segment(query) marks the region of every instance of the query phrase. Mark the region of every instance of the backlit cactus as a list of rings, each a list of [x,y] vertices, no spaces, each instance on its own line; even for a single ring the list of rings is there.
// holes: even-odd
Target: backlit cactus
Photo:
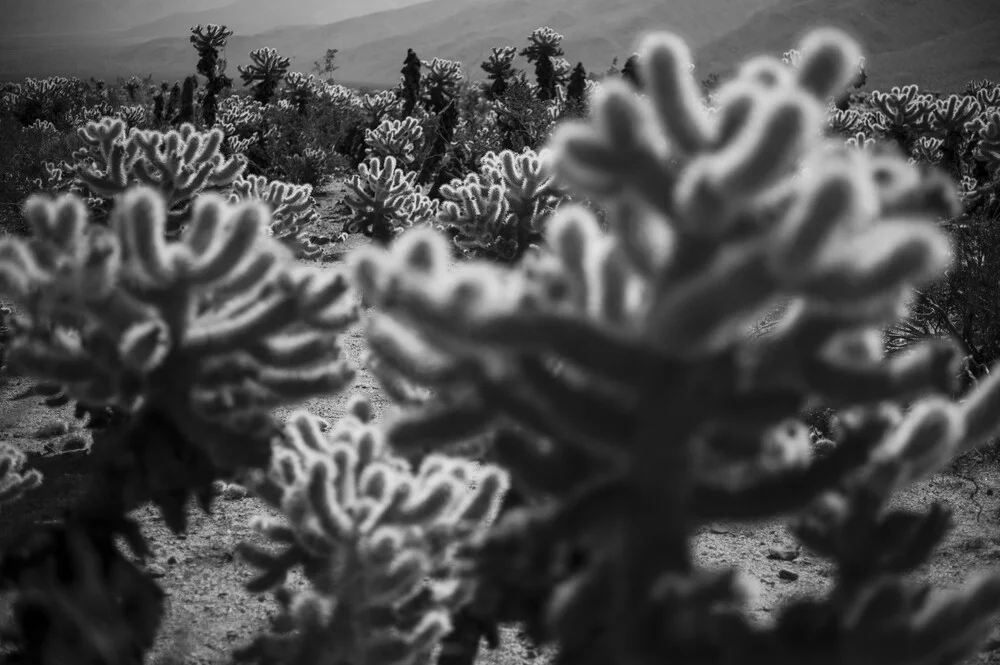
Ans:
[[[177,427],[186,445],[199,449],[220,470],[265,463],[270,453],[266,432],[270,408],[341,389],[354,375],[341,356],[335,339],[357,316],[345,297],[347,286],[341,274],[297,265],[288,249],[266,233],[270,215],[262,203],[229,204],[216,195],[202,195],[194,205],[189,225],[177,241],[166,241],[167,209],[162,196],[150,188],[136,188],[126,193],[114,211],[110,228],[88,225],[84,205],[73,196],[31,199],[26,214],[35,236],[30,240],[0,239],[0,283],[23,307],[9,351],[9,363],[24,375],[63,386],[72,397],[91,405],[113,405],[141,418],[156,413]]]
[[[860,55],[850,38],[826,29],[807,36],[799,68],[792,71],[773,58],[753,58],[719,93],[717,114],[705,114],[686,46],[673,35],[652,35],[641,44],[639,64],[647,99],[611,80],[594,99],[594,119],[561,127],[551,145],[558,174],[609,209],[609,233],[582,207],[562,207],[545,228],[549,251],[511,268],[477,261],[451,266],[448,240],[428,228],[406,232],[390,248],[357,249],[354,275],[365,299],[376,307],[368,334],[379,338],[378,360],[435,395],[426,406],[403,413],[387,425],[389,441],[397,450],[427,449],[500,428],[495,453],[514,481],[556,501],[552,509],[523,511],[500,523],[473,555],[482,590],[473,605],[482,621],[524,621],[538,640],[559,642],[558,662],[882,662],[933,663],[970,653],[988,636],[1000,604],[1000,576],[977,577],[962,591],[935,596],[899,577],[920,563],[943,533],[941,512],[914,514],[883,508],[890,493],[997,433],[1000,380],[991,377],[962,405],[941,398],[953,381],[957,355],[949,344],[929,343],[907,356],[886,359],[873,341],[882,325],[897,318],[906,289],[940,275],[950,262],[950,243],[933,222],[958,210],[954,194],[939,177],[922,175],[897,157],[833,147],[821,139],[826,100],[850,82]],[[701,571],[694,568],[690,538],[699,525],[718,520],[755,520],[811,507],[799,537],[837,562],[839,575],[832,597],[793,602],[763,628],[743,616],[744,585],[735,571]],[[807,399],[814,397],[853,412],[833,453],[810,463],[794,452],[809,446],[805,427],[776,437],[774,427],[793,421]],[[788,296],[796,303],[774,334],[750,342],[744,324]],[[554,574],[558,553],[575,545],[583,555]],[[919,400],[907,414],[882,408],[885,400]]]
[[[289,58],[280,56],[274,48],[261,48],[250,51],[251,64],[244,66],[239,66],[238,70],[244,85],[252,89],[253,98],[265,105],[272,100],[279,84],[288,71],[290,64]]]
[[[550,153],[537,154],[530,150],[518,154],[508,150],[484,155],[479,173],[470,174],[464,181],[454,181],[440,189],[445,200],[435,222],[454,234],[454,241],[460,250],[473,256],[490,257],[504,261],[515,261],[533,246],[541,242],[544,222],[562,197],[562,192],[556,187]]]
[[[357,399],[329,434],[323,433],[317,419],[302,411],[291,415],[268,474],[256,473],[249,481],[252,488],[287,518],[287,523],[259,517],[256,530],[285,548],[277,553],[244,543],[240,553],[261,572],[247,587],[258,593],[274,588],[282,608],[271,633],[237,655],[238,659],[266,663],[350,662],[413,665],[423,662],[451,626],[450,615],[471,597],[475,584],[456,575],[454,556],[458,546],[484,531],[496,516],[500,499],[507,486],[506,476],[497,468],[437,455],[428,456],[414,471],[386,447],[381,430],[369,423],[370,407]],[[305,590],[286,585],[287,571],[300,565],[310,585]]]
[[[420,222],[430,220],[417,217],[413,213],[436,213],[435,206],[416,186],[417,172],[406,172],[398,166],[394,157],[389,156],[383,159],[376,157],[370,158],[358,167],[358,173],[346,181],[348,191],[345,195],[345,203],[352,211],[352,218],[343,229],[349,233],[361,233],[385,245],[404,229]]]
[[[393,157],[401,167],[411,167],[416,159],[415,151],[419,148],[423,137],[423,129],[415,117],[409,116],[401,120],[383,120],[377,128],[366,130],[365,135],[368,156],[382,158]]]
[[[5,443],[0,443],[0,512],[4,505],[14,503],[25,493],[38,487],[42,481],[41,474],[35,470],[25,470],[26,457],[23,452]]]
[[[79,136],[89,146],[75,154],[77,161],[73,169],[74,176],[87,190],[108,202],[137,184],[155,188],[165,197],[169,219],[164,232],[176,235],[196,196],[205,191],[221,189],[235,182],[245,169],[245,159],[241,156],[224,157],[220,150],[224,135],[220,128],[201,133],[192,125],[183,125],[180,129],[167,132],[136,130],[126,133],[126,124],[122,120],[106,118],[99,122],[89,123],[79,130]]]
[[[277,181],[268,181],[264,176],[250,176],[241,178],[232,184],[231,204],[241,201],[259,201],[267,205],[270,212],[271,223],[268,230],[271,235],[294,250],[298,257],[310,259],[318,256],[320,249],[312,244],[306,236],[306,231],[320,220],[315,207],[315,201],[312,197],[312,187],[308,185],[298,185]]]

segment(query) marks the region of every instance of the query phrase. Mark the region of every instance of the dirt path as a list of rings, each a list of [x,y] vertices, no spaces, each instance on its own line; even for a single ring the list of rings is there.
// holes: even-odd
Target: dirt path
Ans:
[[[169,607],[150,664],[220,665],[228,662],[232,649],[247,643],[267,626],[267,619],[277,611],[270,597],[252,597],[242,587],[254,571],[232,554],[238,541],[257,539],[248,527],[252,516],[268,511],[261,502],[237,490],[226,492],[209,516],[192,507],[188,535],[174,538],[154,511],[146,507],[135,512],[156,553],[147,568],[168,593]],[[1000,474],[995,470],[979,469],[975,477],[980,489],[973,498],[974,483],[944,472],[896,496],[896,505],[923,509],[936,500],[953,508],[956,526],[931,563],[913,576],[943,587],[958,585],[976,571],[997,566],[1000,559],[1000,497],[994,489],[1000,486]],[[769,550],[793,546],[794,540],[780,521],[755,524],[717,525],[704,530],[696,539],[697,558],[707,567],[739,565],[759,585],[759,592],[749,608],[754,618],[764,623],[790,597],[822,593],[829,588],[831,568],[827,562],[805,552],[789,562],[768,558]],[[46,408],[38,397],[11,402],[31,384],[16,378],[0,389],[0,440],[9,441],[35,456],[76,437],[86,444],[89,437],[67,408]],[[18,525],[53,514],[78,492],[84,468],[60,468],[56,457],[36,457],[29,463],[47,474],[44,486],[0,515],[0,548]],[[507,646],[497,652],[483,652],[481,665],[508,665],[549,658],[527,647],[512,628],[503,637]],[[333,420],[343,413],[348,394],[305,403],[312,413]],[[336,190],[319,199],[325,216],[320,235],[339,234],[340,222],[333,210],[339,198]],[[368,396],[378,413],[386,406],[371,375],[361,367],[353,389]],[[353,366],[360,367],[365,344],[359,326],[344,335],[343,348]],[[969,659],[968,663],[1000,663],[1000,649]],[[365,239],[353,238],[344,245],[330,245],[328,259],[361,243]],[[4,607],[0,598],[0,623],[4,618]],[[187,654],[175,661],[174,653]],[[64,423],[53,430],[52,422]]]

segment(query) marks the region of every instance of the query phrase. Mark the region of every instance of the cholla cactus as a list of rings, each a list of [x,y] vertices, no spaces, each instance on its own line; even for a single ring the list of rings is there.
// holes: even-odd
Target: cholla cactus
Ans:
[[[399,107],[400,101],[392,91],[381,91],[377,93],[366,93],[361,98],[361,106],[370,116],[375,123],[379,123],[389,114],[394,111]]]
[[[935,100],[929,104],[927,117],[929,126],[925,138],[935,139],[941,142],[940,149],[941,153],[940,164],[953,178],[960,179],[962,175],[962,156],[970,139],[979,129],[979,117],[982,107],[974,98],[951,95],[945,99]]]
[[[244,154],[251,148],[277,132],[277,127],[272,126],[264,130],[264,116],[265,106],[251,97],[240,95],[230,95],[222,100],[219,105],[217,126],[225,133],[226,140],[225,144],[229,154]]]
[[[371,411],[366,402],[355,401],[348,414],[325,437],[316,418],[302,411],[291,415],[268,474],[254,474],[249,486],[289,519],[287,525],[264,517],[255,521],[256,530],[285,548],[279,554],[243,543],[240,551],[261,573],[247,588],[258,593],[274,588],[283,610],[275,621],[274,634],[260,637],[253,646],[236,654],[238,660],[275,664],[331,662],[396,665],[422,664],[450,627],[450,617],[474,592],[473,582],[457,577],[453,560],[457,546],[484,531],[497,515],[500,499],[507,487],[506,474],[492,466],[478,467],[467,460],[431,455],[414,471],[384,445],[382,432],[368,422]],[[300,564],[311,587],[304,590],[284,585],[288,570]]]
[[[365,300],[375,307],[368,334],[380,336],[379,359],[435,395],[426,407],[403,413],[385,426],[396,451],[429,449],[499,428],[494,453],[516,484],[550,500],[545,507],[512,512],[471,554],[479,585],[473,605],[478,621],[525,623],[538,641],[557,641],[560,662],[691,663],[936,663],[961,659],[988,637],[1000,605],[1000,577],[991,573],[971,580],[965,589],[940,595],[901,577],[926,559],[947,528],[947,511],[937,506],[925,515],[886,507],[891,492],[934,471],[955,455],[984,443],[1000,429],[1000,373],[995,372],[960,405],[946,400],[958,363],[953,345],[933,341],[904,356],[882,359],[881,326],[897,318],[907,289],[939,276],[949,264],[951,247],[934,220],[958,212],[954,192],[943,176],[925,176],[894,156],[826,149],[821,135],[827,98],[847,85],[860,54],[847,34],[823,29],[806,37],[801,65],[793,72],[769,56],[752,60],[719,92],[717,115],[703,114],[699,85],[685,70],[691,53],[675,35],[651,35],[641,45],[639,62],[648,97],[645,101],[616,80],[605,83],[594,103],[593,121],[561,126],[552,144],[557,172],[610,211],[607,234],[592,214],[575,206],[562,207],[545,228],[549,252],[515,268],[475,261],[451,265],[449,241],[429,228],[405,232],[390,248],[362,247],[353,258],[355,278]],[[810,549],[836,561],[838,574],[832,594],[793,601],[765,627],[744,617],[746,585],[735,570],[702,570],[694,565],[692,537],[702,525],[720,520],[757,520],[803,511],[795,531]],[[809,435],[795,418],[812,396],[846,412],[832,453],[808,461]],[[745,336],[746,323],[786,298],[795,303],[774,333],[752,341]],[[886,402],[914,403],[905,414]]]
[[[121,107],[114,115],[126,123],[126,133],[141,126],[146,121],[147,115],[145,107],[137,105]]]
[[[988,169],[1000,175],[1000,109],[990,114],[980,121],[978,132],[978,141],[975,156],[977,160],[986,164]]]
[[[237,67],[244,85],[250,87],[255,99],[263,104],[270,102],[274,95],[280,82],[287,72],[290,65],[290,58],[279,56],[276,50],[272,48],[262,48],[250,51],[251,64]]]
[[[828,117],[828,122],[829,134],[851,137],[862,131],[866,126],[864,119],[864,115],[859,111],[855,109],[841,110],[835,108],[830,110]]]
[[[414,212],[422,214],[434,211],[433,204],[423,201],[426,197],[416,186],[417,173],[405,171],[398,166],[394,157],[370,158],[359,166],[358,173],[346,181],[348,191],[345,196],[345,204],[353,211],[353,218],[345,226],[345,233],[361,233],[385,245],[402,230],[426,219],[413,217]]]
[[[871,93],[870,100],[878,112],[878,119],[873,126],[875,130],[892,140],[906,153],[910,152],[916,140],[930,129],[930,100],[920,95],[918,85],[909,85],[901,87],[894,86],[888,94],[876,90]]]
[[[996,108],[1000,107],[1000,84],[993,83],[989,81],[984,81],[984,85],[977,89],[975,95],[978,102],[985,108]]]
[[[513,65],[513,61],[517,54],[517,48],[513,46],[505,47],[493,47],[489,58],[481,64],[481,68],[486,72],[491,83],[488,89],[487,99],[496,100],[504,95],[508,87],[510,79],[516,74]]]
[[[421,81],[422,87],[422,98],[426,109],[433,114],[440,114],[454,101],[464,78],[461,62],[437,58],[430,61],[424,61],[423,65],[427,70]]]
[[[193,206],[191,220],[179,241],[164,240],[168,216],[166,201],[157,191],[140,186],[125,193],[114,211],[110,228],[88,225],[86,208],[74,196],[29,199],[25,212],[35,236],[29,240],[10,238],[0,240],[0,281],[26,313],[19,317],[9,352],[10,366],[27,376],[64,387],[71,397],[90,405],[111,405],[134,415],[134,428],[169,422],[184,449],[196,450],[217,473],[266,463],[270,454],[270,408],[341,389],[354,374],[340,357],[335,337],[356,317],[354,306],[341,299],[347,288],[342,274],[298,265],[288,249],[265,233],[270,217],[262,203],[233,205],[213,193],[200,196]],[[128,444],[141,457],[147,443],[136,439]],[[156,473],[183,472],[159,465]]]
[[[310,185],[298,185],[277,181],[269,181],[263,176],[252,176],[242,177],[233,183],[230,203],[237,203],[241,201],[258,201],[267,205],[270,212],[271,223],[268,230],[271,236],[292,248],[299,258],[312,259],[317,257],[321,251],[305,236],[307,229],[315,226],[319,219]]]
[[[416,158],[415,152],[423,137],[423,129],[418,119],[409,115],[402,120],[383,120],[377,128],[366,130],[365,137],[367,148],[366,154],[370,157],[377,157],[381,158],[392,157],[403,167],[411,168]]]
[[[122,120],[106,118],[100,122],[90,123],[78,131],[79,135],[90,147],[75,154],[77,162],[73,169],[75,178],[91,192],[107,202],[137,184],[154,187],[164,195],[170,213],[166,230],[171,236],[177,233],[195,197],[203,191],[226,187],[236,181],[246,167],[243,156],[224,157],[220,150],[224,134],[219,128],[200,133],[188,123],[179,129],[166,132],[134,130],[126,134],[125,124]]]
[[[564,37],[549,27],[538,27],[528,36],[529,46],[521,50],[519,54],[535,65],[536,82],[539,99],[545,101],[553,98],[557,87],[557,79],[555,59],[565,55],[560,45]]]
[[[43,478],[37,470],[24,471],[24,465],[27,459],[24,453],[10,445],[5,443],[0,443],[0,510],[6,504],[14,503],[25,493],[40,486]]]
[[[550,152],[544,151],[540,154],[527,150],[520,154],[506,150],[499,153],[488,153],[483,158],[480,171],[440,188],[445,201],[436,219],[437,223],[454,234],[454,242],[464,253],[474,256],[490,257],[503,261],[516,261],[532,246],[540,242],[545,222],[563,195],[555,186]]]

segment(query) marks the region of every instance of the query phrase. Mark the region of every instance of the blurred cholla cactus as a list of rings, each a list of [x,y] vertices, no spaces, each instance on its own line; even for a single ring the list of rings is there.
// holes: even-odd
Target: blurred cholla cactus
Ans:
[[[423,129],[418,119],[410,115],[402,120],[383,120],[377,128],[365,130],[365,140],[367,147],[366,156],[380,158],[393,157],[402,168],[411,168],[416,158],[415,151],[419,146],[423,136]]]
[[[336,337],[356,319],[356,307],[346,299],[347,286],[341,273],[299,265],[286,247],[266,234],[270,221],[265,205],[254,202],[232,205],[214,193],[196,199],[185,231],[177,241],[164,240],[169,219],[166,199],[154,189],[135,186],[119,199],[108,227],[89,224],[84,204],[75,196],[29,198],[25,212],[34,237],[0,239],[0,283],[22,309],[9,350],[11,368],[26,376],[65,387],[66,393],[86,405],[111,405],[132,416],[124,443],[137,457],[165,455],[177,466],[158,461],[151,467],[158,478],[149,489],[142,486],[149,479],[131,478],[139,495],[180,482],[204,487],[218,476],[241,468],[267,465],[275,426],[269,411],[275,407],[342,389],[354,375],[340,355]],[[164,501],[175,501],[178,494],[169,491]],[[172,452],[159,449],[165,438]]]
[[[857,88],[863,87],[866,82],[868,77],[866,67],[867,61],[865,56],[859,56],[856,65],[856,71],[845,87],[850,86]],[[805,54],[799,49],[791,49],[782,53],[781,62],[787,66],[794,68],[800,68],[804,60]],[[835,95],[842,94],[842,91],[835,91]]]
[[[262,48],[250,51],[251,64],[237,67],[244,85],[250,87],[254,98],[263,104],[269,103],[273,97],[279,84],[287,72],[290,65],[290,58],[279,56],[276,50],[272,48]]]
[[[852,148],[867,151],[874,151],[877,142],[873,138],[869,137],[863,132],[860,131],[845,140],[845,145],[846,145]]]
[[[0,513],[4,505],[14,503],[25,493],[40,486],[42,479],[41,473],[34,469],[25,471],[24,466],[27,459],[26,454],[9,444],[0,442]]]
[[[483,157],[479,173],[470,174],[463,180],[454,180],[440,189],[445,200],[435,222],[453,235],[455,244],[464,253],[471,256],[487,257],[506,262],[516,261],[533,246],[541,242],[547,217],[562,199],[562,193],[555,185],[551,152],[526,150],[521,155],[507,149],[498,153],[489,152]]]
[[[370,158],[360,165],[356,174],[346,181],[348,191],[345,196],[345,204],[351,209],[353,216],[343,229],[348,233],[361,233],[383,244],[387,244],[404,229],[418,223],[429,221],[437,211],[435,202],[430,201],[416,186],[417,172],[408,172],[399,167],[393,156],[383,158]]]
[[[371,407],[359,399],[326,436],[316,418],[302,411],[291,416],[267,474],[256,472],[249,480],[250,487],[287,518],[287,524],[266,517],[255,520],[256,530],[285,549],[277,553],[244,543],[239,552],[262,573],[247,586],[255,594],[274,588],[282,610],[273,623],[273,632],[235,655],[241,661],[290,665],[321,662],[410,665],[423,664],[451,626],[451,616],[473,595],[474,581],[458,577],[454,560],[457,547],[483,533],[496,516],[508,480],[500,469],[438,454],[426,457],[415,471],[387,448],[380,430],[370,424]],[[300,565],[310,586],[305,589],[285,585],[289,569]]]
[[[166,199],[169,214],[166,232],[176,236],[196,196],[204,191],[228,187],[244,172],[246,160],[240,155],[227,158],[219,151],[224,136],[221,128],[199,133],[191,124],[182,125],[179,130],[164,132],[149,130],[136,130],[126,133],[124,120],[106,118],[100,122],[90,123],[77,132],[88,146],[75,153],[76,164],[73,168],[74,177],[91,192],[105,201],[109,207],[111,199],[137,184],[147,185],[160,191]]]
[[[271,222],[268,230],[270,235],[292,248],[298,258],[315,259],[322,250],[318,247],[313,245],[306,235],[306,231],[317,223],[319,219],[310,185],[298,185],[277,181],[268,181],[264,176],[252,175],[243,177],[233,183],[230,203],[237,203],[241,201],[258,201],[268,206]]]
[[[977,575],[964,589],[941,593],[903,576],[926,560],[948,527],[948,510],[938,505],[923,513],[888,507],[892,492],[935,471],[955,455],[983,444],[1000,431],[1000,372],[993,372],[963,404],[948,401],[959,357],[951,343],[929,342],[906,355],[884,358],[880,329],[900,316],[908,289],[939,277],[952,260],[950,242],[935,220],[959,211],[953,187],[943,175],[910,168],[899,157],[824,147],[825,102],[850,81],[861,53],[840,30],[819,30],[805,37],[801,66],[792,72],[773,57],[752,58],[719,92],[717,115],[702,112],[700,86],[685,70],[691,53],[676,35],[652,34],[641,43],[639,64],[648,99],[639,98],[621,81],[607,81],[594,101],[593,120],[562,125],[551,143],[558,174],[585,196],[608,208],[609,233],[588,210],[563,206],[546,225],[547,252],[512,268],[483,261],[451,262],[449,240],[432,229],[412,229],[387,248],[361,247],[352,258],[356,283],[373,310],[367,335],[379,338],[379,360],[435,395],[425,406],[403,412],[386,425],[389,444],[402,455],[499,429],[493,452],[516,486],[549,499],[544,506],[514,510],[468,553],[478,584],[471,611],[489,630],[505,622],[523,622],[534,640],[558,644],[557,662],[841,664],[891,662],[930,665],[971,655],[989,637],[1000,606],[1000,575]],[[764,626],[745,615],[748,585],[737,570],[706,570],[695,563],[693,537],[703,525],[723,520],[751,521],[799,513],[794,532],[808,547],[835,562],[834,588],[822,597],[794,599]],[[795,418],[812,398],[848,411],[830,455],[811,460],[809,433]],[[748,340],[745,325],[787,298],[795,304],[772,334]]]

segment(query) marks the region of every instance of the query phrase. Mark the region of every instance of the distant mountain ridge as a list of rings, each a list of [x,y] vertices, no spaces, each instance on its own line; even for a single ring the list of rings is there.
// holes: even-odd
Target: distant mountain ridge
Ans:
[[[172,14],[197,9],[210,9],[233,0],[171,0],[167,3],[160,0],[2,0],[0,11],[0,37],[20,37],[38,35],[63,35],[102,34],[131,27]]]
[[[958,90],[971,78],[1000,78],[1000,56],[995,35],[1000,34],[1000,0],[333,0],[230,0],[230,4],[197,12],[178,13],[110,34],[106,43],[32,43],[21,40],[12,47],[0,44],[0,78],[59,74],[113,78],[117,75],[152,74],[155,78],[178,79],[194,71],[195,54],[187,38],[192,23],[223,23],[236,31],[225,50],[232,77],[251,49],[268,46],[291,58],[293,70],[307,73],[328,48],[337,48],[338,80],[390,86],[397,81],[407,47],[426,60],[438,57],[461,61],[472,78],[485,76],[479,66],[494,46],[524,46],[532,29],[545,25],[563,34],[567,60],[582,61],[589,71],[603,72],[617,56],[621,65],[634,48],[641,33],[650,30],[672,30],[684,37],[695,52],[698,77],[726,71],[749,55],[766,51],[775,55],[795,46],[809,27],[834,24],[858,35],[869,61],[869,88],[912,82],[934,89]],[[254,33],[254,24],[279,25],[308,17],[327,17],[356,13],[343,20],[276,27]],[[171,34],[146,41],[144,35]],[[109,3],[145,0],[98,0]],[[521,58],[516,66],[529,67]]]

